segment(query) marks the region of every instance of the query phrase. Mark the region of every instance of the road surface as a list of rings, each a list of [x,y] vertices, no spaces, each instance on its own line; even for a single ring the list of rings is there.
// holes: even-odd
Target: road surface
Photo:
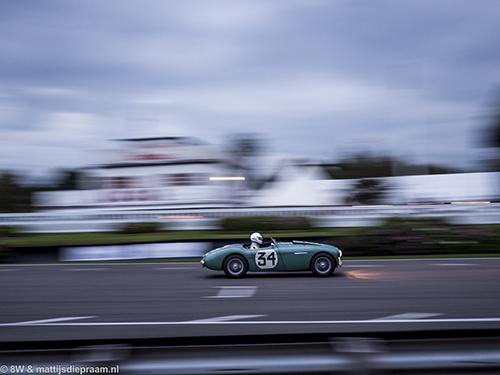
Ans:
[[[223,273],[202,268],[198,263],[108,263],[29,265],[0,265],[0,337],[2,342],[27,341],[109,339],[303,333],[330,333],[390,331],[500,328],[500,258],[475,258],[471,259],[380,260],[349,260],[329,278],[316,278],[310,272],[290,273],[249,274],[244,279],[227,279]]]

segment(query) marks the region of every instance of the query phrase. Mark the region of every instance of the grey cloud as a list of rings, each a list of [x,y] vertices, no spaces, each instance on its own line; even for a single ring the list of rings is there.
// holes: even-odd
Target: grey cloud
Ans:
[[[299,153],[323,159],[348,148],[365,147],[402,153],[410,147],[415,155],[426,148],[425,158],[471,163],[476,155],[465,147],[464,134],[475,126],[472,120],[480,104],[499,80],[500,32],[497,25],[500,5],[490,1],[307,1],[100,1],[70,2],[53,0],[42,2],[3,2],[0,14],[0,101],[0,132],[18,143],[15,148],[0,150],[1,168],[32,163],[30,151],[35,145],[54,155],[104,144],[101,140],[141,134],[127,130],[132,127],[126,117],[133,111],[151,111],[158,114],[157,132],[184,132],[215,142],[222,141],[228,132],[263,131],[272,140],[276,153]],[[388,91],[387,78],[388,66],[420,66],[421,89]],[[83,139],[54,137],[54,129],[63,127],[63,121],[75,121],[85,134]],[[47,167],[62,159],[75,163],[76,159],[47,157]],[[35,136],[23,137],[28,130]],[[68,124],[68,132],[76,131]]]

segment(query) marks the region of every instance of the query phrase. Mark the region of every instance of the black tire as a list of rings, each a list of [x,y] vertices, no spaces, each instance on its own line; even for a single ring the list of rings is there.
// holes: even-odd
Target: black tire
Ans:
[[[223,269],[226,275],[231,278],[239,278],[244,277],[248,270],[248,264],[246,259],[242,255],[234,254],[227,257],[224,261],[223,265]]]
[[[333,274],[336,267],[336,263],[334,259],[330,254],[325,253],[321,253],[315,255],[312,259],[310,268],[314,275],[321,277],[327,277]]]

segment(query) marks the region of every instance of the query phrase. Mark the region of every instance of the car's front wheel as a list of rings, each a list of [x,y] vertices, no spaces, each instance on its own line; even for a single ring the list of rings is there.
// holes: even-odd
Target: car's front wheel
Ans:
[[[325,277],[332,275],[334,271],[336,266],[335,261],[331,255],[325,253],[321,253],[314,256],[311,262],[311,271],[317,276]]]
[[[228,277],[235,278],[241,278],[247,273],[248,269],[248,264],[246,260],[243,256],[236,254],[227,257],[224,261],[223,265],[223,269],[225,273]]]

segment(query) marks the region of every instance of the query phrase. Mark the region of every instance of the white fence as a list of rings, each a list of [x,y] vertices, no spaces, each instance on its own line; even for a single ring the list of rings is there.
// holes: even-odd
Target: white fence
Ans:
[[[123,228],[126,224],[142,222],[156,222],[171,230],[218,229],[221,219],[228,217],[267,216],[305,216],[310,217],[314,225],[320,227],[339,227],[372,226],[376,225],[386,218],[393,217],[439,217],[452,224],[491,224],[500,223],[500,203],[473,203],[469,204],[409,205],[383,206],[335,206],[323,207],[229,208],[142,211],[122,210],[104,210],[70,211],[18,214],[0,214],[0,226],[7,226],[12,227],[21,232],[78,232],[115,231]]]

